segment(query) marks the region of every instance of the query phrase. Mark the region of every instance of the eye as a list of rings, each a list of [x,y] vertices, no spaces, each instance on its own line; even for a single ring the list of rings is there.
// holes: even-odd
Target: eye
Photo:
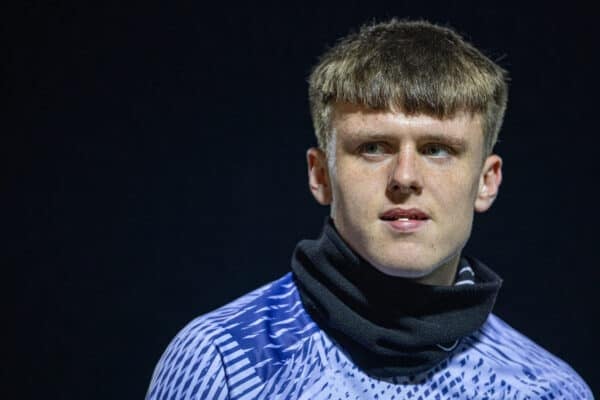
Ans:
[[[440,144],[428,144],[422,149],[422,153],[427,156],[437,158],[442,158],[450,156],[453,152],[448,147]]]
[[[374,142],[371,142],[363,144],[359,147],[359,152],[363,154],[372,155],[377,155],[384,154],[386,150],[385,145],[382,143]]]

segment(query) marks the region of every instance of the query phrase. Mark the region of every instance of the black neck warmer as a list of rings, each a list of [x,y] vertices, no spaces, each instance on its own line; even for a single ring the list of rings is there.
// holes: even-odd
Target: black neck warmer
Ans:
[[[383,378],[412,375],[428,370],[448,357],[453,346],[461,338],[472,333],[482,326],[491,311],[501,283],[501,278],[477,260],[469,258],[468,262],[475,273],[476,281],[475,285],[441,286],[419,284],[408,279],[389,276],[378,271],[350,249],[338,234],[331,219],[328,219],[318,240],[303,240],[297,246],[292,257],[292,268],[302,301],[307,311],[315,321],[352,359],[354,363],[369,375]]]

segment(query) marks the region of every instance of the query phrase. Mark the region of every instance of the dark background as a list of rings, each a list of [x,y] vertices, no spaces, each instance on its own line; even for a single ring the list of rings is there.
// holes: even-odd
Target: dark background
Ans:
[[[57,2],[37,3],[23,1],[2,14],[5,47],[2,65],[8,107],[3,108],[2,148],[5,177],[0,182],[6,288],[4,336],[3,376],[19,391],[1,398],[130,399],[143,397],[158,358],[176,332],[188,321],[288,272],[291,251],[298,240],[317,236],[327,210],[314,203],[307,189],[305,150],[315,143],[308,111],[306,76],[327,45],[372,18],[421,17],[452,26],[511,72],[509,109],[497,150],[505,158],[504,178],[500,199],[489,213],[477,217],[469,250],[497,270],[505,280],[495,311],[518,329],[571,364],[597,393],[600,371],[595,366],[598,310],[596,301],[599,278],[595,230],[599,222],[595,196],[598,156],[597,117],[598,15],[576,4],[510,7],[479,2],[357,2],[245,5],[221,2],[209,6],[200,2],[76,5]]]

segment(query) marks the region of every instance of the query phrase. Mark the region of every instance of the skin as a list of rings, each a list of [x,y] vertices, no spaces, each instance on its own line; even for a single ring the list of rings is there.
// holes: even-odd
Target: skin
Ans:
[[[339,233],[349,246],[373,266],[385,274],[413,279],[424,284],[449,285],[453,282],[461,252],[471,233],[474,211],[483,212],[489,209],[496,197],[502,178],[502,159],[496,154],[484,157],[481,116],[460,113],[451,118],[442,120],[425,115],[407,115],[399,111],[370,110],[362,106],[344,103],[333,105],[332,122],[333,134],[326,153],[318,148],[310,148],[307,152],[309,187],[318,203],[331,206],[330,214]],[[418,208],[431,217],[416,232],[398,232],[380,218],[382,213],[398,206],[405,209]]]

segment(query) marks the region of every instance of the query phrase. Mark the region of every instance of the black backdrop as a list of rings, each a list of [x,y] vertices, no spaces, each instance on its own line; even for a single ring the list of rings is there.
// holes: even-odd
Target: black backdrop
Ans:
[[[3,354],[11,354],[3,369],[19,395],[1,398],[122,399],[143,398],[154,366],[169,340],[187,321],[287,272],[292,248],[300,238],[315,237],[328,210],[317,206],[308,193],[304,150],[314,144],[306,97],[308,71],[327,45],[367,20],[392,17],[421,17],[452,26],[511,72],[510,103],[497,151],[505,158],[504,182],[499,200],[489,213],[477,217],[468,251],[494,267],[505,280],[495,311],[520,330],[571,364],[597,392],[600,372],[595,366],[598,311],[595,292],[599,279],[594,227],[600,222],[595,205],[597,158],[596,71],[599,67],[597,15],[575,4],[512,7],[476,2],[351,2],[287,5],[241,5],[225,2],[208,6],[198,1],[153,5],[76,5],[23,2],[2,15],[5,36],[9,44],[2,61],[9,107],[4,109],[2,160],[9,177],[2,180],[3,255],[8,293]]]

